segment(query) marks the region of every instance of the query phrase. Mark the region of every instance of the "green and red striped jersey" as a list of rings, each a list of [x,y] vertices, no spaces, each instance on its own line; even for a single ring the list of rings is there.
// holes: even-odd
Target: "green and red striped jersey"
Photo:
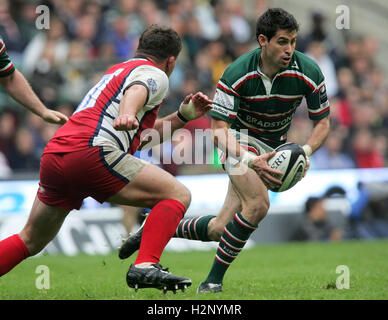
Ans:
[[[8,76],[14,72],[15,70],[15,68],[12,62],[6,52],[6,47],[2,39],[0,37],[0,77],[4,77]]]
[[[237,130],[248,129],[249,135],[262,141],[274,148],[286,142],[291,122],[297,108],[305,97],[308,109],[309,119],[314,120],[319,120],[329,115],[330,107],[326,92],[324,77],[318,65],[311,58],[295,50],[288,67],[278,72],[272,81],[259,70],[259,62],[262,48],[257,48],[239,57],[227,67],[217,85],[214,101],[210,115],[215,118],[231,123],[231,128]]]

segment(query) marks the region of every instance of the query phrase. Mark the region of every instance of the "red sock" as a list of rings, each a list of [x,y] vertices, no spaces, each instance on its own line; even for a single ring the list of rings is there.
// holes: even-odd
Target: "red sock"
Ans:
[[[28,250],[24,243],[17,233],[14,235],[9,237],[1,241],[0,242],[0,276],[1,276],[7,273],[18,264],[23,260],[29,256]]]
[[[145,263],[143,262],[159,263],[160,257],[165,247],[174,234],[179,223],[183,217],[186,210],[183,204],[177,200],[169,199],[161,201],[154,206],[149,215],[145,224],[142,235],[142,240],[137,258],[134,264]]]

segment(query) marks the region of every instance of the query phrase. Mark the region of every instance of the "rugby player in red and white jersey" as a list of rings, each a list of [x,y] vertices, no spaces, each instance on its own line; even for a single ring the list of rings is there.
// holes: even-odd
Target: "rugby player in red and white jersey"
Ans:
[[[162,123],[166,121],[170,122],[172,131],[183,127],[187,121],[193,120],[205,114],[211,107],[212,100],[200,92],[186,96],[178,111],[162,119],[156,119],[158,110],[168,90],[168,78],[174,69],[177,57],[181,49],[181,40],[178,34],[170,28],[153,25],[146,29],[141,36],[135,57],[125,62],[112,66],[101,79],[87,94],[67,123],[59,129],[47,145],[42,156],[40,172],[40,186],[28,220],[22,231],[0,242],[0,276],[6,273],[25,258],[37,254],[55,237],[68,213],[73,209],[79,209],[84,198],[91,196],[100,202],[106,201],[117,204],[152,208],[144,228],[140,249],[136,261],[130,267],[127,274],[127,284],[135,289],[149,287],[165,290],[183,289],[191,284],[191,280],[168,272],[159,265],[160,256],[190,204],[190,192],[170,174],[158,167],[133,156],[141,142],[140,138],[143,131],[152,128],[158,131],[163,139]]]

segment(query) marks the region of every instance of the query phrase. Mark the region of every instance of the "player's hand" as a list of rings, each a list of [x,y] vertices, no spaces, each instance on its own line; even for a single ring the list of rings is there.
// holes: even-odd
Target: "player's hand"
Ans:
[[[49,109],[46,109],[42,114],[41,116],[46,122],[54,124],[64,124],[68,121],[68,117],[65,115],[57,111]]]
[[[139,127],[139,123],[135,116],[129,115],[127,115],[123,114],[125,115],[120,115],[114,119],[114,121],[113,126],[115,130],[120,131],[127,131],[136,129]]]
[[[308,156],[306,154],[306,164],[302,178],[304,178],[307,172],[310,167],[310,160]]]
[[[255,157],[252,161],[250,165],[250,166],[259,176],[260,177],[267,188],[271,187],[280,187],[282,183],[277,177],[279,177],[282,175],[282,171],[276,170],[272,168],[268,165],[268,160],[273,157],[276,153],[275,151],[268,153]]]
[[[195,95],[191,94],[187,95],[180,106],[179,111],[184,118],[188,121],[194,120],[202,116],[208,112],[212,108],[211,105],[214,102],[210,98],[201,92],[197,92]]]
[[[195,108],[196,118],[198,118],[202,116],[212,108],[212,106],[211,106],[213,102],[210,98],[201,92],[197,92],[191,99],[192,103],[193,103]]]

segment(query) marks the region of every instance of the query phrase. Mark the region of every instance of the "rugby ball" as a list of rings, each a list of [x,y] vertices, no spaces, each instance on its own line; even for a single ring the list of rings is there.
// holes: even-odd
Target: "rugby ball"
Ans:
[[[303,149],[300,145],[295,143],[290,142],[284,144],[280,146],[275,149],[276,153],[268,162],[269,166],[274,169],[281,171],[283,174],[279,178],[282,182],[282,186],[274,188],[268,188],[272,191],[277,192],[282,192],[288,190],[293,187],[296,183],[300,181],[303,175],[306,164],[306,157],[305,153]]]

